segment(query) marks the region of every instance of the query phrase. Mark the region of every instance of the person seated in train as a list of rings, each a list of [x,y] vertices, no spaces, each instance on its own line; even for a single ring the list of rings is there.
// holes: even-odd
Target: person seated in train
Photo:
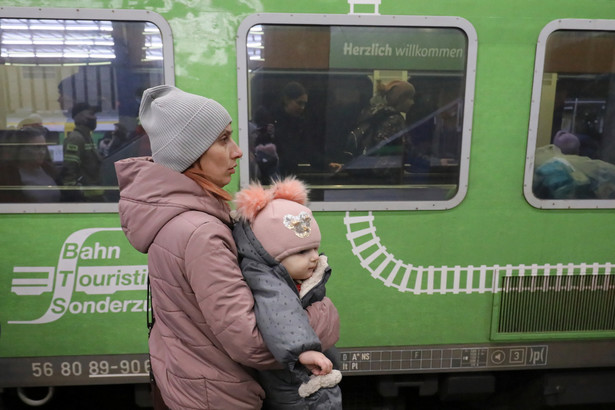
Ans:
[[[256,322],[265,342],[277,361],[285,366],[280,370],[258,370],[258,379],[266,393],[264,409],[342,409],[341,392],[338,384],[341,379],[338,354],[334,347],[322,352],[321,342],[309,322],[305,309],[325,297],[325,285],[331,273],[326,256],[318,253],[321,237],[319,227],[310,210],[305,206],[307,201],[307,187],[300,181],[292,177],[274,183],[268,190],[259,184],[253,184],[237,193],[235,202],[239,220],[235,225],[233,233],[238,250],[241,270],[254,295]],[[339,332],[339,321],[330,323],[331,329]]]
[[[555,135],[553,139],[553,144],[559,148],[562,154],[569,155],[579,155],[580,151],[580,139],[576,135],[564,130],[559,130]]]
[[[580,144],[577,135],[564,131],[556,133],[553,143],[536,149],[533,187],[534,196],[545,199],[615,199],[615,165],[604,161],[578,155]]]
[[[21,190],[1,190],[0,197],[1,202],[26,202],[51,203],[60,201],[60,191],[58,190],[57,173],[53,165],[44,134],[40,127],[25,127],[21,129],[10,131],[8,138],[9,144],[3,148],[10,152],[3,152],[3,158],[0,165],[0,185],[13,187],[20,186],[25,188]]]

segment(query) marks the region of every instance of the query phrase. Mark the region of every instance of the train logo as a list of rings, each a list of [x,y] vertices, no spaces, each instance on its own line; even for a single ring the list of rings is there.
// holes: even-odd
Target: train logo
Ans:
[[[46,311],[38,318],[29,320],[16,320],[8,321],[9,324],[39,324],[53,322],[61,318],[64,314],[138,312],[146,311],[146,304],[144,299],[131,300],[113,299],[111,295],[124,291],[145,290],[147,283],[147,265],[88,266],[80,266],[79,261],[104,260],[120,260],[121,250],[120,246],[106,246],[97,241],[91,246],[86,246],[86,241],[97,233],[112,231],[122,232],[121,228],[88,228],[76,231],[69,235],[62,245],[57,267],[15,266],[13,270],[14,275],[11,285],[11,291],[17,295],[25,297],[39,296],[52,291],[51,302]],[[95,301],[77,301],[73,298],[75,291],[88,295],[110,295],[103,299]]]

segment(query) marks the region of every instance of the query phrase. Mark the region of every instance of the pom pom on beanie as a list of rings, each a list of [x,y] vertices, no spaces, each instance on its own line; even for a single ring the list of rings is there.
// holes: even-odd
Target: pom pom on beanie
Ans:
[[[173,86],[167,85],[161,85],[144,90],[139,112],[141,124],[149,136],[154,162],[158,163],[179,172],[183,172],[201,157],[204,152],[208,150],[222,132],[231,122],[231,118],[226,109],[214,100],[185,92]]]
[[[304,183],[291,177],[284,180],[276,182],[268,189],[263,188],[260,184],[253,184],[237,193],[235,203],[239,217],[249,222],[253,232],[266,251],[274,258],[279,261],[290,255],[306,250],[319,247],[321,239],[319,227],[310,210],[307,206],[308,191]]]
[[[266,190],[259,184],[253,184],[237,193],[235,199],[236,207],[240,217],[252,223],[260,211],[272,201],[272,193],[270,190]]]

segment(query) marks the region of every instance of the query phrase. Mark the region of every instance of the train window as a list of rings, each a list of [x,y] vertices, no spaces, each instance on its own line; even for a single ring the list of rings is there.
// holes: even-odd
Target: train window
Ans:
[[[143,10],[114,10],[5,8],[0,11],[0,169],[0,212],[115,212],[119,196],[113,161],[126,157],[150,154],[148,139],[138,123],[139,98],[144,88],[164,83],[173,83],[171,30],[167,22],[159,15]]]
[[[615,69],[613,64],[615,52],[615,22],[611,20],[583,20],[569,19],[551,22],[541,32],[537,46],[524,185],[525,198],[533,207],[541,208],[615,208]]]
[[[247,17],[240,25],[237,44],[239,107],[239,137],[244,156],[241,161],[241,185],[256,181],[266,185],[279,176],[294,175],[309,183],[312,210],[448,209],[459,204],[466,194],[476,56],[476,33],[471,24],[462,18],[448,17],[259,14]]]

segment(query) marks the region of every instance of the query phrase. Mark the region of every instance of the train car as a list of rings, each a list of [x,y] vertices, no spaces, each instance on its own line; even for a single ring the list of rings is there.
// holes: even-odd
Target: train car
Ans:
[[[140,384],[149,382],[146,317],[147,255],[136,252],[124,238],[117,212],[118,190],[113,165],[118,159],[151,154],[148,139],[137,118],[142,90],[165,83],[217,100],[230,111],[237,140],[244,153],[238,173],[227,188],[232,193],[254,181],[268,184],[274,177],[292,174],[309,183],[311,206],[323,234],[321,247],[334,270],[327,289],[341,316],[340,348],[344,380],[368,380],[384,398],[413,394],[455,398],[493,395],[510,374],[540,380],[533,397],[548,405],[615,402],[615,312],[615,272],[613,262],[615,230],[615,4],[610,0],[520,0],[512,4],[485,0],[407,1],[384,0],[228,1],[97,0],[86,5],[70,0],[0,0],[0,388],[17,390],[27,404],[45,404],[52,395],[34,400],[25,393],[29,387]],[[70,151],[79,106],[97,112],[92,140]]]

